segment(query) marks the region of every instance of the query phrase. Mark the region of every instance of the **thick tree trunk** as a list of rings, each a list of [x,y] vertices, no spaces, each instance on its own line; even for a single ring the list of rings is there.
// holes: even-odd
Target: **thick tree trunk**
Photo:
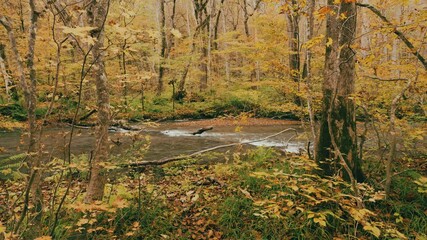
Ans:
[[[327,19],[327,30],[326,37],[327,41],[325,63],[323,90],[323,98],[322,115],[320,123],[320,131],[317,148],[316,160],[326,175],[331,175],[336,174],[343,164],[347,165],[351,172],[343,171],[343,177],[349,181],[352,177],[359,181],[364,181],[364,176],[361,167],[361,162],[357,154],[357,146],[356,125],[354,107],[354,102],[350,97],[354,92],[355,70],[355,53],[351,48],[354,38],[356,27],[356,6],[354,2],[342,2],[338,5],[335,5],[333,0],[328,0],[328,5],[334,9],[338,9],[335,14],[329,13]],[[336,154],[338,151],[344,159],[344,162],[340,161]],[[338,150],[333,145],[333,140],[337,144]],[[344,14],[347,18],[336,18]]]
[[[95,36],[97,40],[93,46],[92,51],[93,57],[95,62],[93,67],[95,74],[95,80],[97,96],[98,118],[98,125],[96,131],[96,143],[91,168],[91,176],[88,187],[85,202],[89,203],[98,200],[102,200],[106,178],[104,170],[104,163],[108,161],[109,152],[108,129],[110,121],[110,107],[107,80],[103,56],[104,40],[104,25],[109,9],[109,0],[93,0],[87,11],[92,26],[96,28]]]

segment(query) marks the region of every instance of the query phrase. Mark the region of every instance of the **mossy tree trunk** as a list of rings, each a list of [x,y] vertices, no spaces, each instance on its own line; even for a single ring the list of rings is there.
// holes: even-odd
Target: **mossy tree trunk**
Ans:
[[[343,179],[349,180],[353,177],[358,181],[364,181],[364,176],[361,167],[361,159],[358,158],[357,149],[357,142],[355,112],[355,105],[351,95],[354,93],[355,77],[355,52],[350,48],[353,42],[356,29],[356,4],[351,1],[343,1],[339,4],[334,4],[334,0],[328,0],[328,4],[331,9],[327,17],[326,40],[327,38],[323,88],[323,97],[322,114],[320,122],[320,130],[316,152],[316,160],[326,175],[335,175],[342,168],[341,164],[346,164],[352,172],[342,171]],[[346,163],[339,161],[337,153],[341,153]],[[335,149],[332,143],[332,137],[337,144],[338,149]]]

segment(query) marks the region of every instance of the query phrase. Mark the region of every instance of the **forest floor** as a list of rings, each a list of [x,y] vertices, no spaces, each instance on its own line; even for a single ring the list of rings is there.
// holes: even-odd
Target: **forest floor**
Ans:
[[[295,155],[278,152],[270,148],[261,148],[246,150],[236,147],[232,156],[221,163],[200,164],[198,159],[189,160],[168,164],[163,166],[135,169],[110,177],[103,200],[91,205],[83,204],[84,189],[88,168],[75,163],[72,168],[74,182],[66,199],[55,234],[56,239],[273,239],[427,239],[427,194],[420,191],[422,179],[420,173],[415,170],[407,171],[394,177],[392,195],[386,201],[381,185],[380,174],[366,168],[368,178],[368,182],[358,185],[364,206],[358,206],[350,186],[339,177],[321,178],[316,173],[316,164],[305,156]],[[20,209],[8,209],[4,206],[13,206],[14,196],[19,195],[12,190],[19,189],[24,182],[16,181],[0,185],[0,192],[7,192],[7,195],[0,195],[0,222],[11,223],[10,219],[6,219],[7,213],[18,216]],[[65,176],[61,181],[58,169],[43,183],[43,191],[47,202],[57,205],[66,188],[68,181]],[[41,233],[50,234],[55,209],[49,204],[45,208]],[[30,221],[21,237],[30,239],[36,227]],[[60,186],[56,194],[52,195],[55,186]]]

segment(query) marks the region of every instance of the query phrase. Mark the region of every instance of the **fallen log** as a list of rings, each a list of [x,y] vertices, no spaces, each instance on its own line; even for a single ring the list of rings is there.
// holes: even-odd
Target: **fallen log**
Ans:
[[[208,126],[210,127],[205,127],[201,128],[195,132],[192,133],[192,135],[202,134],[203,132],[208,131],[213,129],[213,126]]]
[[[95,126],[95,124],[74,124],[74,125],[70,123],[66,122],[65,121],[66,125],[67,125],[71,127],[82,129],[89,129]]]
[[[92,110],[88,113],[80,118],[79,121],[83,121],[87,119],[92,115],[98,111],[95,109],[94,109]]]
[[[294,131],[296,136],[298,134],[295,128],[289,128],[279,132],[260,139],[255,140],[236,143],[226,144],[213,147],[192,153],[192,154],[176,156],[174,157],[164,158],[159,160],[143,161],[133,163],[123,164],[119,164],[119,166],[124,167],[136,168],[137,167],[157,165],[163,165],[167,163],[183,160],[190,159],[200,155],[207,152],[213,151],[219,149],[231,147],[244,144],[249,144],[266,140],[270,138],[274,137],[289,131]]]
[[[142,130],[142,129],[130,126],[123,125],[119,124],[113,124],[108,128],[109,132],[120,132],[124,130],[126,131],[130,131],[137,132]],[[73,125],[73,124],[66,122],[65,122],[68,126],[77,128],[82,129],[90,129],[97,126],[95,125],[97,124],[83,123],[77,123]]]

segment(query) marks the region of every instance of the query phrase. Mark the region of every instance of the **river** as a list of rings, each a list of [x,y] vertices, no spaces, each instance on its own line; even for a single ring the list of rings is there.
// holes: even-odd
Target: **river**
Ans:
[[[183,154],[187,154],[211,147],[228,143],[245,142],[260,139],[288,128],[294,128],[299,133],[303,132],[299,122],[286,121],[280,120],[255,120],[250,121],[222,120],[180,121],[173,121],[156,124],[151,124],[139,123],[132,126],[142,129],[138,134],[148,138],[150,145],[148,152],[144,155],[144,160],[154,160]],[[42,142],[44,151],[58,157],[64,156],[64,150],[69,140],[69,133],[71,128],[67,126],[61,127],[45,127]],[[21,131],[13,131],[11,132],[0,132],[0,159],[4,159],[12,155],[25,152],[27,144],[26,137]],[[250,145],[259,146],[273,147],[292,152],[299,152],[301,148],[305,148],[306,141],[295,137],[295,131],[290,131],[266,140],[253,143]],[[89,153],[94,149],[94,129],[75,129],[75,133],[71,145],[71,151],[74,155]],[[132,132],[120,129],[119,130],[110,132],[111,146],[111,150],[112,154],[118,154],[124,151],[132,142]],[[197,131],[200,127],[213,126],[212,130],[203,133],[199,135],[192,135],[191,133]]]

